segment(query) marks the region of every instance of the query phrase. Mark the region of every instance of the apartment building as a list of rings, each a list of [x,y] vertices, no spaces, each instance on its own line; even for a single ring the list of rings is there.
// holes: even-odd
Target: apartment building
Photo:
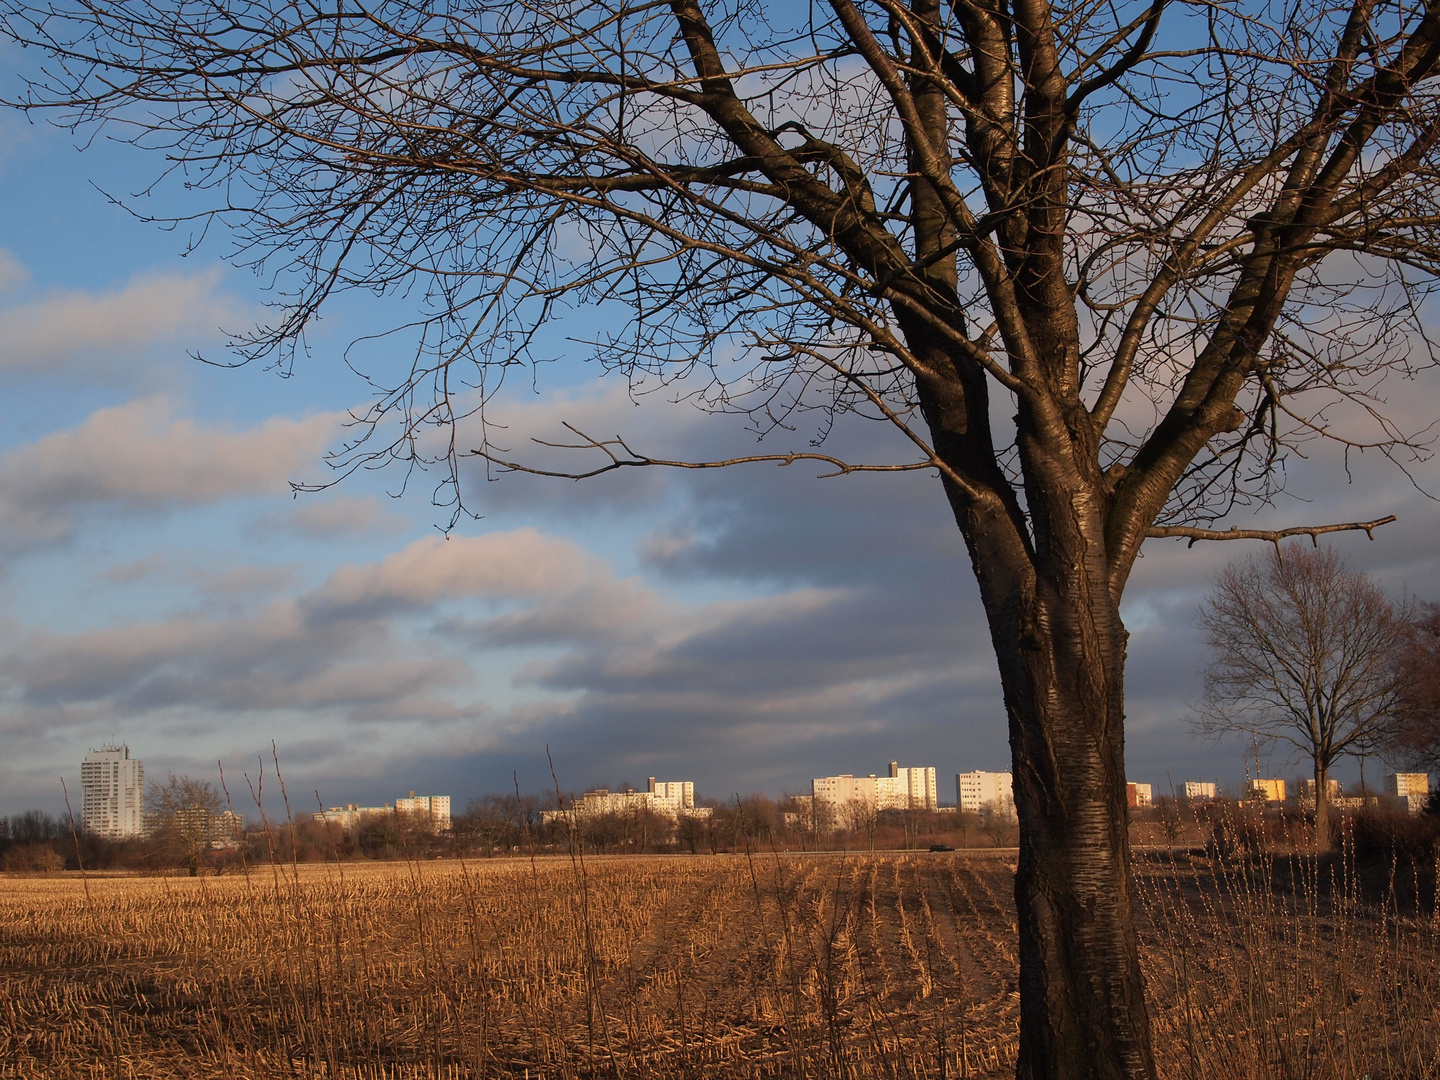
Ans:
[[[978,812],[990,805],[1002,807],[1013,806],[1013,775],[1007,772],[972,771],[956,775],[957,805],[961,811]]]
[[[1127,807],[1134,808],[1141,808],[1153,805],[1153,789],[1150,783],[1127,782],[1126,789]]]
[[[388,804],[379,807],[371,806],[367,807],[352,803],[341,806],[327,808],[324,812],[313,813],[314,820],[328,825],[346,833],[353,833],[358,829],[366,817],[393,814],[395,808]]]
[[[1300,802],[1314,807],[1316,800],[1316,784],[1313,777],[1301,779],[1298,795]],[[1327,804],[1333,805],[1341,798],[1343,789],[1340,780],[1326,777],[1326,796]]]
[[[366,817],[396,814],[406,814],[412,822],[438,831],[448,831],[452,826],[451,795],[418,795],[412,789],[406,797],[397,798],[394,805],[363,806],[353,803],[328,808],[323,812],[312,814],[315,821],[325,823],[347,833],[352,833],[359,828]]]
[[[144,763],[130,756],[128,745],[120,744],[91,749],[81,763],[81,778],[83,790],[82,823],[88,831],[111,840],[144,835]]]
[[[1262,778],[1247,781],[1245,791],[1247,798],[1272,802],[1284,802],[1286,798],[1286,785],[1284,779],[1274,778]]]
[[[412,789],[407,797],[398,798],[395,803],[395,812],[411,815],[416,820],[427,820],[435,831],[445,831],[451,828],[451,796],[444,795],[417,796]]]
[[[1405,800],[1411,813],[1417,813],[1422,809],[1430,794],[1429,773],[1399,773],[1387,774],[1384,780],[1386,794]]]
[[[650,808],[673,816],[695,810],[694,785],[692,781],[670,782],[659,782],[653,777],[649,777],[647,794],[650,795]]]
[[[892,807],[903,809],[935,810],[938,806],[937,771],[935,767],[901,767],[893,760],[889,765],[889,778],[879,778],[893,781],[890,785],[880,785],[876,790],[885,792]]]
[[[1214,801],[1217,797],[1217,786],[1215,782],[1193,781],[1186,780],[1184,784],[1184,795],[1186,799],[1193,802],[1198,801]]]
[[[713,814],[712,808],[695,806],[693,781],[659,782],[650,776],[646,791],[614,791],[601,787],[587,792],[572,807],[561,810],[550,810],[542,812],[542,820],[546,823],[559,820],[571,820],[612,814],[619,815],[632,814],[645,810],[675,819],[682,817],[706,818]]]
[[[900,767],[897,762],[889,762],[889,776],[856,776],[849,774],[812,779],[812,798],[817,812],[834,814],[840,807],[855,803],[878,810],[934,810],[938,805],[935,767]]]

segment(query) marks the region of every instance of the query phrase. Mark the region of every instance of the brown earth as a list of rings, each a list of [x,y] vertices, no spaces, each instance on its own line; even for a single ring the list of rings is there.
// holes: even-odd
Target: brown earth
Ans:
[[[624,857],[283,867],[202,879],[53,876],[0,878],[0,1078],[536,1077],[1000,1077],[1013,1073],[1018,1005],[1011,852]],[[1409,919],[1351,895],[1320,862],[1279,874],[1262,860],[1222,863],[1166,853],[1142,853],[1136,881],[1163,1076],[1422,1077],[1438,1075],[1440,968],[1435,921]]]

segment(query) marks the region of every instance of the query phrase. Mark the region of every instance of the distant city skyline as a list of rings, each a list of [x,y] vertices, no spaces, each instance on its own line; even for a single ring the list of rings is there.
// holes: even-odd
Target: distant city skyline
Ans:
[[[416,796],[412,788],[410,795],[375,798],[365,794],[371,790],[394,791],[399,785],[383,780],[336,780],[329,790],[336,798],[320,790],[321,805],[313,815],[318,819],[329,818],[350,827],[359,816],[371,811],[420,810],[448,821],[451,814],[461,812],[470,799],[513,792],[515,777],[510,785],[458,787],[458,794]],[[901,766],[893,759],[887,763],[890,777],[904,779],[907,791],[915,790],[914,784],[930,784],[928,797],[934,805],[966,807],[967,803],[960,793],[963,784],[970,783],[972,790],[971,801],[978,805],[995,798],[1010,777],[1009,770],[958,770],[950,773],[942,766]],[[1291,784],[1298,790],[1305,790],[1307,770],[1301,762],[1295,768],[1271,773],[1273,779],[1257,779],[1252,772],[1230,779],[1204,779],[1191,775],[1163,782],[1129,779],[1132,787],[1137,783],[1153,792],[1151,797],[1172,795],[1183,798],[1202,799],[1225,795],[1237,798],[1261,788],[1268,794],[1285,793]],[[661,794],[666,797],[674,795],[680,804],[695,805],[695,800],[723,802],[732,797],[757,794],[776,799],[798,795],[812,796],[821,777],[813,777],[772,790],[735,791],[719,795],[723,788],[706,789],[702,784],[689,780],[664,786]],[[616,781],[579,785],[561,784],[561,789],[571,798],[598,789],[621,791],[627,787],[638,792],[647,790],[627,777]],[[1369,786],[1377,791],[1399,779],[1402,788],[1407,782],[1417,786],[1427,774],[1388,769],[1370,777]],[[242,816],[252,816],[257,812],[243,778],[240,784],[241,797],[232,789],[232,806]],[[85,761],[113,758],[131,753],[128,744],[105,744],[98,752],[92,748]],[[887,778],[880,771],[872,774],[852,772],[832,774],[826,780]],[[522,784],[522,793],[545,795],[555,792],[552,780],[527,787]],[[143,800],[144,766],[139,758],[130,758],[141,779],[138,799]],[[215,784],[220,777],[202,769],[191,775]],[[955,799],[941,793],[951,790],[938,781],[947,777],[955,792]],[[0,816],[22,812],[31,806],[0,812]],[[891,795],[881,795],[882,809],[890,805]],[[1332,778],[1332,783],[1353,786],[1356,782]],[[266,776],[273,775],[273,761],[266,761]],[[274,812],[275,807],[267,802],[266,813]],[[648,785],[658,784],[654,777],[648,777]],[[257,768],[251,771],[251,778],[259,777]],[[38,804],[35,808],[57,811]],[[277,798],[279,793],[272,789],[270,794]],[[1248,764],[1253,767],[1253,750]],[[226,770],[234,780],[233,770]],[[280,764],[285,769],[283,755]],[[84,810],[77,817],[84,818]]]

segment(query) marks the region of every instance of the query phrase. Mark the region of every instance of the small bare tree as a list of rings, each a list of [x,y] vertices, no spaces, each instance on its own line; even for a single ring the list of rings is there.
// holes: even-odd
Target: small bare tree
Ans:
[[[1198,618],[1209,660],[1204,673],[1204,696],[1195,723],[1210,736],[1242,732],[1263,743],[1289,743],[1312,764],[1315,787],[1316,843],[1328,844],[1328,777],[1339,757],[1370,752],[1391,735],[1401,687],[1393,659],[1407,631],[1407,620],[1368,576],[1353,570],[1331,549],[1276,545],[1269,551],[1230,565],[1221,572]]]
[[[163,859],[187,865],[190,876],[198,875],[201,861],[214,836],[224,802],[221,796],[207,781],[170,773],[164,785],[153,781],[148,787],[145,798],[148,833]]]
[[[1017,827],[1017,819],[1013,801],[1006,799],[1000,799],[984,804],[980,810],[981,829],[991,841],[992,845],[997,848],[1008,846],[1016,839]]]
[[[877,804],[873,799],[855,798],[845,803],[841,809],[841,818],[846,828],[853,833],[864,836],[870,850],[874,850],[881,819]]]

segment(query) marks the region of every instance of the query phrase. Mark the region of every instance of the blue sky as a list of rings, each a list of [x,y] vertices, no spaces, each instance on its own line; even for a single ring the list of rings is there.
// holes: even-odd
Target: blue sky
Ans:
[[[289,482],[326,480],[325,453],[343,442],[345,410],[365,405],[368,390],[343,364],[343,349],[405,303],[342,302],[329,311],[289,379],[255,365],[227,371],[192,358],[227,359],[223,329],[243,329],[264,315],[265,281],[227,264],[223,233],[186,255],[187,234],[150,225],[105,196],[142,190],[156,162],[125,147],[96,143],[80,154],[71,134],[0,114],[0,376],[10,403],[0,437],[0,811],[61,810],[60,776],[75,786],[86,747],[122,739],[153,776],[254,772],[276,742],[290,788],[326,803],[387,801],[408,790],[448,792],[459,802],[492,789],[548,787],[547,743],[564,787],[693,778],[703,796],[806,790],[816,774],[881,772],[889,760],[937,766],[945,795],[957,770],[1007,767],[998,682],[965,553],[935,478],[916,474],[815,480],[815,466],[606,476],[586,483],[466,472],[466,499],[483,516],[442,534],[449,512],[431,505],[428,478],[358,472],[330,490],[293,498]],[[1210,573],[1239,549],[1152,541],[1129,587],[1129,774],[1162,788],[1189,778],[1240,780],[1247,748],[1197,742],[1185,723],[1201,664],[1191,620]],[[1231,523],[1276,525],[1401,515],[1398,525],[1334,543],[1393,590],[1440,598],[1440,510],[1387,462],[1337,457],[1319,447],[1291,472],[1292,499]],[[548,340],[556,359],[501,401],[516,446],[570,422],[661,456],[713,456],[754,445],[734,422],[652,398],[637,406],[617,381],[598,379],[560,329]],[[1393,408],[1423,418],[1440,404],[1433,385],[1395,385]],[[899,454],[884,431],[841,428],[834,441],[854,451]],[[185,209],[175,191],[132,205],[165,216]],[[1288,777],[1299,770],[1280,756],[1263,766]],[[567,326],[592,329],[596,313],[579,310]],[[1437,469],[1423,465],[1415,475],[1437,491]]]

